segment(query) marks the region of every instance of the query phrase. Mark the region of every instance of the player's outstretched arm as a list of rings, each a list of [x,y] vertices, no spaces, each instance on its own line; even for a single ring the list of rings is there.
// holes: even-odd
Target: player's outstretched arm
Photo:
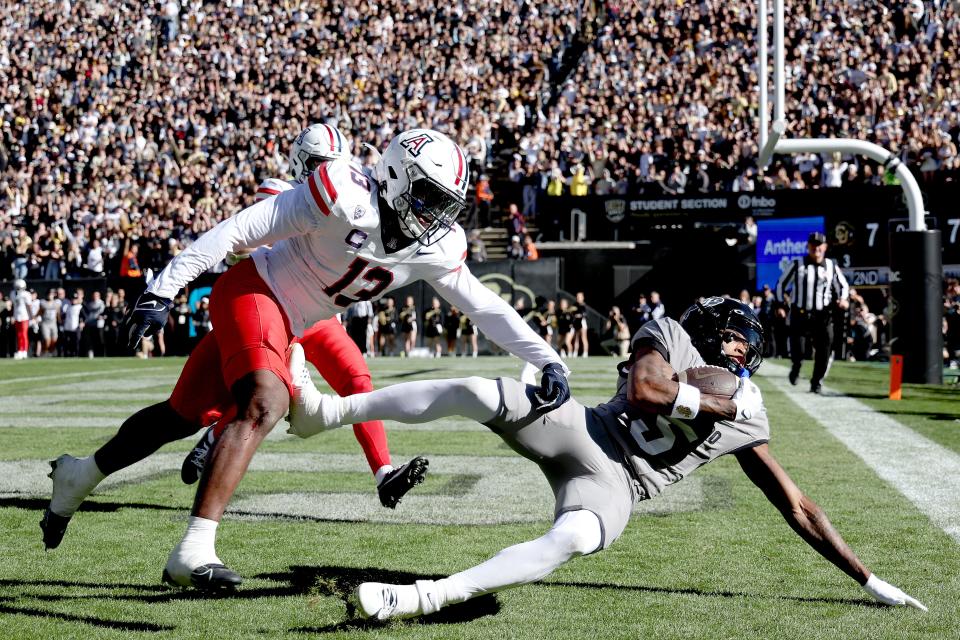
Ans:
[[[306,185],[301,185],[296,188],[269,199],[260,201],[218,224],[199,238],[171,261],[148,287],[147,292],[161,299],[172,300],[181,289],[207,270],[224,260],[229,252],[241,252],[277,242],[283,239],[307,233],[315,228],[321,216],[316,212]]]
[[[762,444],[735,454],[744,472],[778,510],[795,532],[820,554],[857,582],[875,599],[888,605],[907,605],[926,611],[926,606],[894,586],[881,580],[871,573],[833,527],[824,511],[800,490],[772,455],[767,444]]]
[[[703,394],[693,387],[678,381],[677,374],[659,351],[649,345],[636,348],[628,376],[628,400],[634,405],[643,410],[685,419],[691,418],[702,412],[727,420],[737,420],[748,418],[762,409],[762,401],[759,391],[753,383],[746,379],[740,380],[741,388],[732,399]]]

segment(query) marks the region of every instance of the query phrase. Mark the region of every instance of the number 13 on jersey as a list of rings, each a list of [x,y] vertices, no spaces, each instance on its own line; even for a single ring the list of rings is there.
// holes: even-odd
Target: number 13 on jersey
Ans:
[[[323,292],[332,298],[334,303],[338,306],[345,307],[357,301],[374,299],[383,293],[393,281],[393,274],[386,268],[378,266],[367,269],[369,261],[357,256],[349,265],[345,274],[335,282],[322,288]],[[359,277],[362,284],[348,296],[342,293],[346,289],[355,283]]]

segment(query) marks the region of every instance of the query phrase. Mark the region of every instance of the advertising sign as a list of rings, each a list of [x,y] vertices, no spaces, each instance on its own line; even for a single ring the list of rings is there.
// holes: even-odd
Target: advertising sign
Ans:
[[[756,245],[756,257],[757,289],[766,284],[775,288],[783,267],[792,259],[806,255],[807,251],[807,240],[810,233],[817,231],[824,232],[824,217],[811,217],[780,219],[758,219],[758,235]]]

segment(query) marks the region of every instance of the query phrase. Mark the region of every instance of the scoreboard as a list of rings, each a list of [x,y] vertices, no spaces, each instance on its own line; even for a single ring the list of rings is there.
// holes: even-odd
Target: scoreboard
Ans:
[[[835,259],[848,275],[851,286],[880,286],[889,284],[889,270],[890,258],[889,237],[891,233],[909,230],[909,219],[905,217],[888,217],[879,212],[864,212],[850,211],[826,216],[826,232],[829,244],[829,256]],[[953,212],[925,216],[927,229],[940,229],[943,252],[942,259],[945,270],[960,268],[950,265],[960,265],[960,209]]]

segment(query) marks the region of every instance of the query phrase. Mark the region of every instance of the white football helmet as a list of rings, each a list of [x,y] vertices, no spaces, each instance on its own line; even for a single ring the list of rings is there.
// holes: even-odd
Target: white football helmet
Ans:
[[[295,139],[289,155],[290,171],[294,179],[299,182],[305,180],[322,162],[337,159],[342,157],[351,158],[351,147],[349,139],[336,127],[325,124],[312,124],[302,131]]]
[[[462,149],[447,136],[439,132],[426,129],[413,129],[402,132],[392,140],[375,167],[375,176],[381,195],[397,213],[403,234],[426,246],[439,241],[450,229],[465,206],[469,177],[468,162]]]

